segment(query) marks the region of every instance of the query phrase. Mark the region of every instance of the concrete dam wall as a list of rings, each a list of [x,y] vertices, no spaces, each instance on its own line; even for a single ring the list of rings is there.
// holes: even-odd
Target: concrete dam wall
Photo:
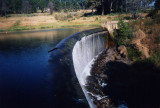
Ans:
[[[97,56],[105,49],[106,49],[106,43],[107,31],[103,31],[103,32],[94,33],[89,35],[87,35],[83,37],[78,41],[76,43],[73,48],[72,54],[73,62],[74,67],[75,71],[77,77],[81,87],[89,104],[90,107],[92,108],[96,108],[96,107],[93,102],[88,93],[94,95],[96,94],[90,93],[86,90],[85,86],[87,82],[86,80],[89,75],[90,77],[90,72],[92,64],[93,64],[96,57]],[[97,99],[99,99],[104,98],[97,95]]]

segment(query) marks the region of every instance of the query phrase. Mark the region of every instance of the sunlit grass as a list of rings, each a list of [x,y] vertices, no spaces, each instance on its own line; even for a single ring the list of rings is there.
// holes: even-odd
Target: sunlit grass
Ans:
[[[8,29],[0,30],[0,32],[3,32],[16,31],[31,30],[35,30],[40,29],[38,30],[43,29],[54,29],[59,28],[70,27],[74,27],[89,26],[100,27],[100,23],[99,22],[89,23],[80,23],[76,22],[78,23],[72,23],[67,21],[64,21],[56,23],[42,25],[32,26],[19,26],[21,25],[17,24],[18,22],[12,26],[12,27]]]

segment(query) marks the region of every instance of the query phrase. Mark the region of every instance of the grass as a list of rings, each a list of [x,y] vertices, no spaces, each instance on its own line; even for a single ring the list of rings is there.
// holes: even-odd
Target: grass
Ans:
[[[138,19],[130,22],[129,24],[134,32],[135,32],[140,29],[145,32],[146,36],[146,38],[142,40],[143,43],[148,46],[149,51],[150,55],[150,58],[147,58],[152,62],[158,67],[160,67],[160,15],[156,15],[153,17],[141,19]],[[129,56],[132,60],[133,58],[131,57],[133,57],[137,58],[139,56],[137,56],[135,51],[129,48],[128,47]],[[144,59],[139,59],[142,60]]]
[[[120,14],[121,13],[110,13],[109,16],[116,16]]]
[[[56,13],[52,14],[54,15],[50,15],[47,13],[42,13],[24,14],[10,14],[8,18],[0,17],[0,25],[2,22],[2,25],[0,27],[0,32],[20,31],[26,30],[43,29],[51,28],[52,29],[56,28],[71,27],[88,26],[93,26],[100,27],[101,23],[101,21],[103,21],[107,18],[105,17],[101,18],[101,17],[97,15],[98,16],[90,17],[85,17],[83,16],[85,12],[89,12],[87,11],[80,11],[76,12],[72,12],[64,13],[66,12]],[[97,17],[97,21],[96,19]],[[6,26],[7,24],[7,28]]]
[[[102,16],[100,15],[91,15],[90,14],[93,11],[89,10],[81,10],[77,12],[67,12],[69,13],[62,12],[56,13],[58,12],[54,12],[53,15],[49,15],[49,13],[41,13],[23,14],[9,14],[7,18],[1,17],[0,18],[0,32],[18,31],[39,29],[43,29],[52,28],[50,29],[56,28],[67,27],[92,26],[100,26],[102,22],[104,22],[118,19],[122,17],[123,17],[124,13],[122,16],[119,16],[119,14],[115,13],[112,16],[111,14]],[[89,15],[85,16],[87,14],[89,14]]]
[[[77,23],[78,24],[74,23],[71,23],[67,21],[66,22],[62,22],[50,24],[35,26],[19,26],[19,24],[18,23],[14,24],[11,28],[4,30],[0,30],[0,32],[11,32],[16,31],[31,30],[46,29],[53,29],[57,28],[70,27],[75,27],[88,26],[88,27],[92,26],[96,27],[100,27],[100,24],[98,23],[91,23],[87,24]]]
[[[20,26],[20,20],[16,21],[10,29],[16,28]]]

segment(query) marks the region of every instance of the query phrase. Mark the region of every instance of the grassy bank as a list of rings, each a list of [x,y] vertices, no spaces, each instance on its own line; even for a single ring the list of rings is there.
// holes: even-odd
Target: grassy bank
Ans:
[[[8,17],[0,17],[0,32],[20,31],[27,30],[44,29],[50,29],[67,27],[71,27],[88,26],[94,26],[99,27],[103,21],[104,22],[110,20],[117,20],[121,17],[125,17],[127,15],[123,14],[124,15],[116,14],[111,14],[102,16],[100,15],[93,15],[91,14],[91,10],[80,10],[82,11],[74,12],[69,12],[67,13],[63,12],[57,13],[53,13],[53,15],[49,15],[49,13],[41,13],[23,14],[10,14],[6,16]]]
[[[48,29],[54,29],[68,27],[79,27],[84,26],[88,27],[86,26],[90,27],[91,26],[100,27],[100,24],[98,23],[88,23],[90,24],[76,23],[78,24],[67,22],[61,22],[57,23],[43,25],[29,26],[23,26],[19,25],[10,27],[12,28],[6,29],[0,29],[0,32],[9,32],[18,31],[29,30],[33,30]]]
[[[114,34],[115,42],[119,45],[125,45],[127,48],[128,53],[128,57],[130,60],[142,62],[145,61],[149,61],[156,65],[156,66],[160,67],[160,15],[157,15],[153,17],[148,17],[139,19],[131,20],[128,24],[124,22],[119,22],[119,29],[114,32]]]

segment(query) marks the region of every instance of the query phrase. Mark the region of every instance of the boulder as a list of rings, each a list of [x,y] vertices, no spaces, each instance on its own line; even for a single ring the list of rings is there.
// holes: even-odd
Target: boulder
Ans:
[[[117,55],[115,58],[116,60],[120,60],[121,58],[121,56]]]
[[[118,52],[122,57],[126,57],[127,55],[127,48],[123,45],[122,45],[118,47]]]

